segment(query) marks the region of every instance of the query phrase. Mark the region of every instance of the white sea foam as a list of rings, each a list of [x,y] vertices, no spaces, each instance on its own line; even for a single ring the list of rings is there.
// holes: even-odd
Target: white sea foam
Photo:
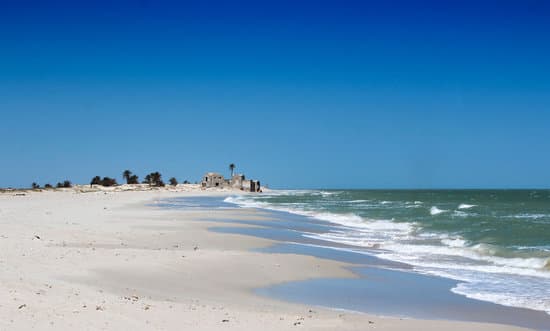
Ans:
[[[447,239],[442,239],[441,242],[445,245],[451,247],[465,247],[466,245],[466,241],[463,239],[459,238],[455,238],[451,239],[452,238],[445,238]]]
[[[460,204],[458,207],[458,209],[470,209],[475,207],[478,205],[466,204],[462,203],[464,204]]]
[[[463,282],[456,285],[451,291],[458,294],[463,295],[469,298],[497,303],[505,306],[527,308],[544,311],[550,314],[550,302],[548,299],[550,296],[550,291],[547,283],[538,284],[531,281],[531,287],[536,287],[536,292],[531,288],[527,289],[521,282],[514,282],[509,279],[502,279],[503,278],[485,278],[482,282],[477,281]]]
[[[430,208],[430,214],[433,215],[438,215],[443,213],[448,212],[448,210],[444,210],[437,208],[439,207],[434,206]]]
[[[550,215],[548,214],[535,214],[524,213],[520,214],[507,216],[505,216],[505,218],[509,218],[526,219],[533,219],[535,220],[543,218],[550,218]]]

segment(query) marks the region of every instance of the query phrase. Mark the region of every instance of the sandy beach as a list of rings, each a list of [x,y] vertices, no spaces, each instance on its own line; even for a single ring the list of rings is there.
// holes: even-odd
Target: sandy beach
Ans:
[[[74,189],[43,191],[7,191],[0,194],[0,330],[124,330],[292,330],[521,330],[517,327],[494,324],[432,320],[405,319],[334,310],[280,301],[256,294],[255,289],[290,281],[323,278],[358,278],[349,268],[353,264],[298,254],[262,253],[255,249],[272,246],[277,241],[236,234],[213,232],[208,229],[217,226],[247,226],[220,222],[227,219],[256,220],[269,219],[262,211],[251,209],[222,210],[208,209],[170,210],[156,206],[163,199],[176,197],[228,195],[228,191],[216,190],[203,191],[191,186],[187,188],[136,191]]]

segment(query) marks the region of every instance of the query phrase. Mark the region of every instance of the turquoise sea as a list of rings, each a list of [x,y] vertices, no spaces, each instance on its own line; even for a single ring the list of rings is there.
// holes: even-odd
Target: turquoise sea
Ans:
[[[282,190],[260,195],[234,196],[228,197],[224,201],[242,206],[289,212],[329,222],[333,225],[324,232],[302,233],[303,236],[346,245],[350,247],[369,248],[369,252],[380,258],[410,264],[415,272],[451,278],[460,281],[451,291],[468,297],[514,307],[521,307],[550,312],[550,190]]]

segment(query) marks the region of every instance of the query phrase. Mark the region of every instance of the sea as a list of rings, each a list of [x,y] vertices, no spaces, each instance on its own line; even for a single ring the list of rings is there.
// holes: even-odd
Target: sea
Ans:
[[[226,197],[225,202],[241,206],[286,212],[305,216],[312,219],[328,222],[332,225],[322,232],[302,232],[302,236],[339,244],[349,248],[367,249],[370,254],[382,259],[408,264],[412,267],[413,272],[450,278],[458,282],[450,291],[471,298],[508,306],[526,308],[550,313],[550,190],[273,190],[268,193]]]

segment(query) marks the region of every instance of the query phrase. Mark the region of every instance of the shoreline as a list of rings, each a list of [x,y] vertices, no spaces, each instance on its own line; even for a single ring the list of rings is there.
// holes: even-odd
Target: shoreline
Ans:
[[[433,330],[444,328],[452,330],[518,330],[522,328],[497,324],[395,318],[336,311],[262,297],[254,293],[255,289],[295,281],[332,277],[353,279],[358,276],[346,268],[353,264],[297,254],[261,253],[253,250],[269,247],[278,241],[235,234],[221,234],[207,230],[215,225],[228,226],[223,220],[268,220],[270,215],[261,211],[240,209],[228,210],[199,209],[183,210],[154,208],[155,203],[169,197],[222,196],[232,192],[204,191],[171,192],[167,190],[120,192],[97,191],[80,194],[73,190],[48,192],[30,192],[23,197],[0,193],[0,264],[5,271],[0,276],[0,290],[7,295],[0,297],[0,329],[17,330],[31,328],[63,330],[86,326],[90,329],[178,329],[189,327],[211,330],[223,329],[255,330],[259,328],[269,330],[291,329],[297,327],[313,330],[363,330],[372,327],[384,330],[414,329]],[[252,225],[233,223],[232,227],[243,229]]]
[[[347,267],[361,279],[344,280],[340,279],[317,279],[280,284],[257,290],[265,295],[292,302],[314,304],[331,308],[372,313],[383,316],[390,316],[402,318],[414,318],[497,323],[549,330],[550,317],[546,312],[525,308],[506,306],[491,302],[471,298],[455,293],[451,289],[461,282],[452,278],[416,272],[413,265],[375,257],[379,249],[369,249],[304,237],[303,233],[313,233],[326,231],[323,224],[334,224],[328,221],[317,220],[293,213],[268,210],[263,210],[271,215],[272,220],[254,222],[246,221],[236,222],[256,226],[251,228],[229,227],[213,227],[209,230],[225,233],[241,234],[277,240],[278,244],[255,251],[274,253],[306,255],[353,264]],[[394,288],[402,288],[398,293],[394,293]],[[376,282],[376,278],[386,280],[383,282]],[[422,300],[423,295],[432,300]],[[370,298],[376,292],[376,299]],[[334,291],[329,296],[328,291]]]

